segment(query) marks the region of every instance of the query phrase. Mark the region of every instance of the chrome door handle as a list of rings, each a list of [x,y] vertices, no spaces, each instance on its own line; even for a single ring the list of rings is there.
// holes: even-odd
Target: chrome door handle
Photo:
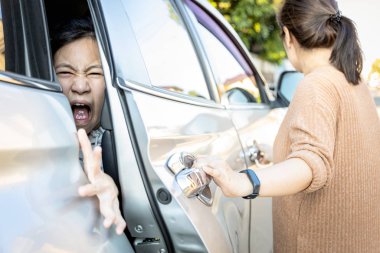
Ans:
[[[212,204],[212,195],[209,186],[211,179],[201,168],[194,168],[193,164],[196,158],[195,156],[189,153],[185,152],[181,152],[175,153],[167,160],[166,166],[175,174],[175,179],[182,191],[185,196],[189,198],[195,197],[195,196],[205,204],[209,206]]]
[[[248,154],[250,161],[257,165],[258,168],[265,168],[273,165],[273,162],[270,161],[265,158],[265,153],[260,149],[258,144],[256,140],[254,140],[253,143],[254,144],[250,147],[248,147]]]

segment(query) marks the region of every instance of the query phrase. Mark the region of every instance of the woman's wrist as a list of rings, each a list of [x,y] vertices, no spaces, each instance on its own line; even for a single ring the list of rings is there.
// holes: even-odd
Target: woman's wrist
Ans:
[[[261,183],[259,179],[254,170],[249,169],[245,169],[247,170],[243,170],[239,172],[245,174],[248,178],[251,185],[252,191],[248,194],[243,196],[243,198],[248,199],[253,199],[259,196]]]
[[[253,190],[253,186],[247,174],[243,173],[236,173],[238,174],[238,178],[237,191],[236,197],[243,197],[252,194]]]

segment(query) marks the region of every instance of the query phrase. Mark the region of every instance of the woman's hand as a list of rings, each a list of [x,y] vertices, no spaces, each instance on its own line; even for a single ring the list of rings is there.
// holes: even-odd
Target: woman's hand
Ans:
[[[85,197],[97,196],[99,200],[100,212],[105,218],[103,223],[104,227],[108,228],[113,224],[115,224],[117,234],[122,234],[126,226],[126,223],[121,214],[119,207],[118,194],[118,190],[112,178],[101,170],[101,165],[102,156],[101,153],[101,147],[97,147],[93,150],[87,135],[84,129],[78,129],[78,137],[81,149],[83,154],[84,170],[90,182],[89,184],[80,187],[78,191],[80,196]]]
[[[194,167],[201,168],[209,175],[213,178],[215,182],[221,189],[223,193],[226,197],[240,197],[248,195],[252,193],[253,189],[252,185],[249,179],[245,173],[240,173],[234,170],[224,161],[218,158],[214,157],[198,157],[193,166]]]

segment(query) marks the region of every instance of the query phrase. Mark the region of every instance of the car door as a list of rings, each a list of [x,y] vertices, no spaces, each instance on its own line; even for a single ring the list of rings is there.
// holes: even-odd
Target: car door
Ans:
[[[104,229],[95,198],[80,198],[76,190],[87,181],[78,159],[79,148],[71,108],[58,83],[54,82],[54,76],[52,67],[42,1],[1,1],[0,55],[1,59],[0,84],[0,202],[0,252],[119,252],[123,250],[128,253],[132,250],[125,236],[117,236],[114,232]]]
[[[210,183],[210,195],[200,195],[188,198],[182,191],[176,175],[179,171],[171,169],[171,159],[183,151],[197,156],[214,155],[226,160],[234,170],[258,166],[249,159],[255,141],[261,144],[266,125],[261,122],[271,109],[262,79],[254,67],[246,51],[232,30],[220,16],[206,3],[186,1],[145,0],[141,1],[123,0],[111,1],[99,0],[90,2],[97,19],[103,53],[103,66],[109,67],[110,74],[107,78],[107,89],[114,135],[123,207],[129,230],[136,252],[263,252],[271,250],[271,199],[255,203],[239,198],[226,198],[214,183]],[[206,12],[230,41],[228,51],[237,62],[229,66],[238,70],[228,83],[219,83],[215,64],[198,26],[199,18],[190,4],[194,4]],[[239,82],[245,84],[246,88],[238,86]],[[263,234],[258,235],[254,227]],[[258,244],[263,237],[266,241]]]
[[[175,174],[167,166],[168,159],[175,153],[184,151],[197,155],[216,155],[228,161],[237,171],[246,167],[239,139],[229,115],[223,106],[214,102],[215,95],[209,85],[212,79],[206,77],[211,74],[209,67],[199,60],[200,55],[193,43],[187,25],[183,20],[179,5],[169,1],[99,1],[101,15],[106,23],[98,26],[106,26],[113,65],[113,76],[110,80],[119,90],[109,89],[110,103],[114,125],[116,148],[119,156],[124,162],[118,159],[124,210],[129,230],[135,242],[136,252],[155,252],[156,249],[171,252],[248,252],[249,203],[240,199],[229,199],[224,197],[214,183],[210,184],[212,195],[208,202],[195,197],[191,198],[185,197],[175,179]],[[122,111],[125,117],[120,120],[117,110]],[[132,140],[131,146],[128,142],[130,135]],[[129,155],[138,159],[124,157]]]
[[[248,168],[255,170],[271,165],[273,143],[279,127],[286,112],[284,108],[273,109],[273,102],[280,103],[269,97],[263,78],[256,69],[249,54],[234,31],[221,16],[218,12],[211,8],[207,8],[208,3],[204,1],[185,1],[194,22],[212,68],[218,89],[221,103],[225,106],[238,133]],[[260,197],[250,201],[251,206],[250,223],[250,252],[271,252],[273,244],[271,198]]]

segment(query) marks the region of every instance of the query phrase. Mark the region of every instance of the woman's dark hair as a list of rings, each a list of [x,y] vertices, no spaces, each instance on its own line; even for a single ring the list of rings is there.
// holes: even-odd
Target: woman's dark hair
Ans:
[[[76,40],[87,37],[96,38],[95,35],[93,24],[91,19],[86,17],[87,18],[79,18],[71,19],[57,26],[54,30],[52,39],[51,44],[53,57],[57,51],[62,47]]]
[[[360,46],[356,29],[353,21],[346,17],[341,15],[336,0],[285,0],[281,9],[277,17],[278,23],[282,29],[285,25],[291,33],[302,47],[306,49],[321,48],[332,48],[332,53],[329,61],[339,70],[343,72],[347,80],[351,83],[357,85],[361,80],[360,76],[363,65],[362,51]]]

